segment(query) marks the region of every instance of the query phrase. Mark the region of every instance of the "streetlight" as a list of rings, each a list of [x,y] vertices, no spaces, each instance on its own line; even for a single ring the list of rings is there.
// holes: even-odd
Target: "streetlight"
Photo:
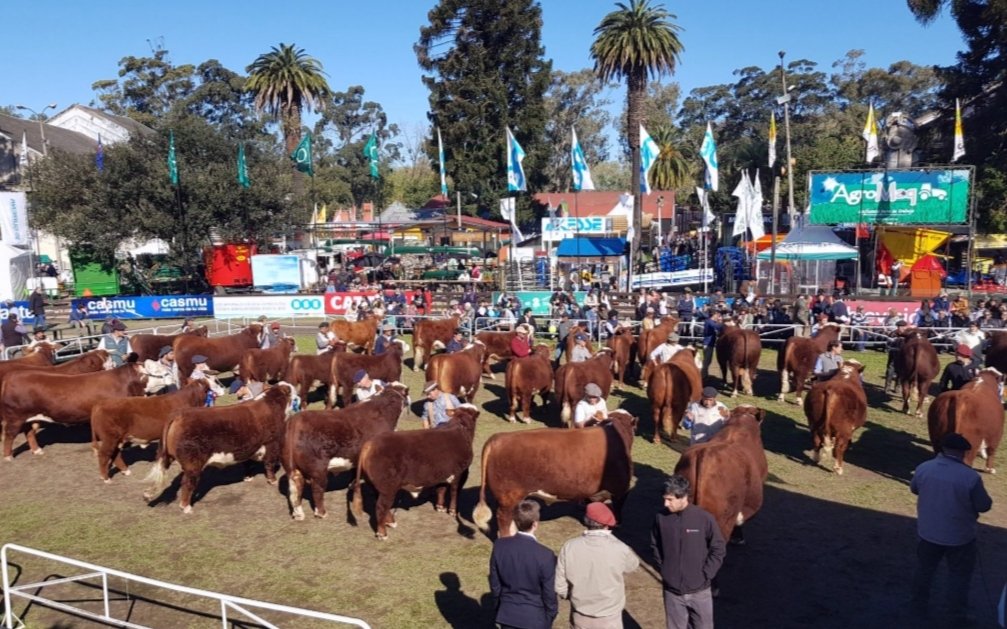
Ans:
[[[47,144],[44,131],[44,126],[43,117],[46,110],[56,108],[57,104],[53,102],[44,107],[41,112],[37,112],[29,107],[19,104],[14,107],[19,110],[25,110],[35,115],[39,123],[42,143],[43,155],[47,157]]]

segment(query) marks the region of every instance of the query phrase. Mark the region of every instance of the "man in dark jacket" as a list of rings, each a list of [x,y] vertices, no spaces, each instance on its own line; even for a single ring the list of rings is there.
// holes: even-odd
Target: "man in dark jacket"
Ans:
[[[717,340],[722,333],[724,328],[720,312],[714,311],[709,318],[705,320],[703,330],[703,357],[702,376],[704,379],[708,377],[709,368],[713,359]]]
[[[652,531],[652,545],[655,561],[661,572],[667,625],[668,629],[710,629],[714,628],[711,582],[721,567],[726,551],[724,538],[714,518],[704,510],[689,503],[690,483],[684,476],[673,475],[664,483],[664,510],[657,514]]]
[[[29,311],[35,317],[34,326],[45,328],[46,324],[45,307],[45,299],[40,286],[36,286],[29,299]]]
[[[491,556],[489,576],[491,591],[498,602],[496,621],[501,628],[546,629],[551,627],[559,611],[555,589],[556,554],[537,541],[534,534],[538,527],[540,507],[534,500],[524,500],[514,508],[514,522],[518,532],[510,537],[502,537],[495,540]]]
[[[18,318],[17,314],[11,311],[5,321],[0,326],[0,336],[2,336],[2,344],[6,347],[13,347],[21,345],[25,343],[25,336],[28,332],[27,328],[22,325]]]
[[[948,364],[943,371],[939,384],[939,392],[944,392],[950,390],[958,390],[976,377],[976,369],[972,362],[973,356],[972,350],[968,346],[963,344],[959,344],[956,349],[956,360]]]

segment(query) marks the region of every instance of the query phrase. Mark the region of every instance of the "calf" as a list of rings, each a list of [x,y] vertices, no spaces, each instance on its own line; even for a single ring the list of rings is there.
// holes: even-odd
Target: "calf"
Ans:
[[[490,366],[490,359],[500,360],[512,358],[511,343],[517,333],[513,331],[504,332],[484,331],[476,334],[476,339],[482,343],[486,349],[482,369],[483,373],[494,380],[496,375],[492,373]]]
[[[222,337],[208,338],[191,335],[178,335],[173,342],[173,346],[180,384],[186,383],[193,369],[192,357],[198,355],[207,356],[207,366],[211,369],[219,371],[232,371],[239,363],[246,349],[259,348],[263,325],[254,322],[238,333]]]
[[[209,379],[199,379],[191,382],[177,391],[163,395],[102,400],[95,404],[91,411],[92,446],[98,457],[99,476],[106,483],[110,483],[109,472],[110,464],[114,457],[114,465],[122,474],[128,476],[130,472],[122,457],[122,446],[130,442],[145,447],[152,441],[160,439],[166,421],[175,410],[204,406],[210,383]]]
[[[634,353],[637,348],[637,342],[630,329],[624,328],[609,338],[606,345],[613,352],[613,374],[617,377],[618,381],[617,389],[625,386],[625,375],[627,367],[631,365],[633,361]]]
[[[687,477],[692,488],[690,500],[711,514],[717,522],[725,539],[730,539],[736,526],[740,527],[761,509],[763,501],[763,485],[768,475],[768,466],[761,438],[761,425],[765,412],[752,406],[739,406],[733,410],[722,428],[708,441],[694,445],[685,450],[675,468],[675,473]]]
[[[338,339],[348,344],[351,349],[362,348],[365,354],[371,354],[377,336],[379,320],[373,316],[369,316],[366,320],[353,322],[345,320],[335,320],[330,323],[330,329]]]
[[[467,403],[472,403],[481,383],[481,367],[485,353],[485,347],[478,339],[463,350],[449,354],[439,354],[431,357],[426,369],[425,377],[428,382],[437,382],[441,390],[465,399]]]
[[[286,418],[299,406],[299,398],[291,385],[282,382],[265,391],[254,400],[234,405],[183,409],[174,412],[164,427],[155,462],[146,480],[153,484],[143,495],[150,502],[162,493],[165,485],[166,473],[175,459],[179,461],[183,473],[179,506],[187,515],[192,512],[192,495],[197,486],[202,470],[209,466],[224,467],[241,462],[260,461],[264,463],[267,482],[276,484],[275,471],[279,465]]]
[[[761,354],[761,341],[757,332],[730,325],[717,340],[715,348],[716,356],[726,386],[729,372],[733,383],[732,398],[737,397],[739,387],[749,396],[753,395],[753,381],[757,375],[759,362]]]
[[[327,388],[333,384],[332,377],[332,367],[333,359],[339,350],[334,349],[318,355],[309,355],[299,354],[292,357],[287,372],[286,380],[295,386],[304,405],[307,406],[311,387],[316,381],[325,386],[326,394],[324,400],[324,408],[331,408],[331,403]]]
[[[994,458],[1003,433],[1004,412],[999,393],[999,386],[1004,376],[993,367],[981,370],[974,380],[959,390],[942,392],[934,401],[928,411],[928,425],[930,441],[935,452],[940,452],[940,444],[946,435],[956,432],[964,436],[972,446],[962,460],[971,467],[977,454],[986,460],[984,471],[995,474]]]
[[[0,415],[4,423],[4,458],[12,461],[14,439],[24,428],[27,422],[47,421],[68,424],[89,423],[92,409],[101,399],[143,396],[147,378],[140,365],[131,362],[114,369],[98,372],[70,375],[48,371],[24,371],[8,374],[0,387]],[[43,453],[36,438],[36,425],[28,430],[27,439],[33,454],[39,455]]]
[[[291,353],[296,350],[296,340],[292,337],[283,337],[276,346],[266,349],[248,349],[243,353],[239,366],[239,372],[241,377],[246,383],[251,381],[260,382],[268,382],[271,376],[284,381],[290,360]]]
[[[334,405],[341,392],[343,397],[344,406],[348,405],[353,388],[353,376],[358,370],[363,370],[373,379],[378,379],[388,382],[401,380],[403,348],[401,342],[394,342],[383,354],[376,356],[364,354],[355,354],[347,352],[337,354],[333,357],[331,365],[330,405]]]
[[[505,382],[506,398],[509,403],[509,410],[508,421],[515,423],[517,410],[520,404],[523,411],[522,423],[531,423],[531,404],[536,393],[541,396],[543,407],[547,404],[547,396],[553,388],[553,372],[550,360],[550,351],[548,346],[540,344],[534,348],[532,354],[526,357],[512,359],[507,366]]]
[[[497,530],[500,536],[513,536],[512,519],[514,507],[530,494],[548,501],[604,500],[611,497],[617,517],[633,476],[632,447],[637,419],[624,410],[615,410],[599,425],[575,431],[554,430],[549,428],[494,434],[486,442],[482,451],[479,501],[473,513],[473,520],[481,530],[488,532],[492,514],[486,500],[487,486],[496,501]]]
[[[387,539],[387,528],[397,526],[391,509],[398,491],[404,489],[416,496],[426,487],[436,487],[436,511],[445,511],[445,491],[450,490],[448,515],[456,515],[458,494],[465,483],[473,456],[473,439],[479,410],[471,404],[463,404],[449,412],[452,420],[434,429],[379,434],[368,440],[360,451],[351,509],[358,519],[363,516],[362,481],[370,482],[377,493],[375,512],[377,539]]]
[[[584,387],[588,384],[593,382],[599,386],[602,392],[602,397],[607,399],[610,392],[613,378],[612,369],[612,352],[607,348],[602,348],[595,356],[588,360],[578,363],[566,363],[557,370],[555,379],[556,393],[556,399],[561,408],[561,419],[565,425],[570,426],[572,422],[572,414],[573,408],[584,396]]]
[[[681,349],[669,362],[659,365],[651,371],[647,388],[647,393],[652,412],[654,428],[653,443],[660,443],[662,427],[672,440],[676,438],[678,429],[688,405],[700,399],[702,390],[701,363],[697,365],[698,355],[693,347]]]
[[[922,409],[929,391],[930,385],[941,369],[936,350],[920,329],[912,329],[901,334],[905,339],[901,347],[894,356],[894,367],[897,379],[902,388],[903,412],[911,415],[910,401],[914,393],[917,398],[916,417],[923,417]]]
[[[146,360],[158,360],[160,349],[165,346],[172,347],[175,339],[181,336],[186,336],[207,337],[208,333],[208,328],[204,325],[187,332],[170,335],[146,334],[137,334],[130,337],[129,343],[132,351],[138,355],[139,362]]]
[[[456,315],[447,319],[426,319],[417,321],[414,325],[413,332],[413,371],[417,371],[425,366],[430,357],[432,352],[439,345],[443,348],[452,338],[456,329],[460,327],[460,317]]]
[[[854,431],[866,424],[867,402],[861,379],[862,366],[858,361],[847,360],[842,366],[830,379],[814,383],[804,403],[804,409],[812,436],[813,456],[816,463],[820,462],[823,447],[833,455],[835,473],[839,475],[843,473],[844,454],[851,442]]]
[[[403,411],[410,403],[407,386],[394,381],[380,393],[366,401],[350,405],[346,408],[329,411],[306,411],[296,414],[288,421],[281,460],[289,482],[288,496],[294,520],[303,520],[305,516],[301,505],[306,480],[311,485],[315,517],[324,518],[328,515],[323,503],[329,472],[337,473],[355,468],[363,443],[377,434],[394,431]]]

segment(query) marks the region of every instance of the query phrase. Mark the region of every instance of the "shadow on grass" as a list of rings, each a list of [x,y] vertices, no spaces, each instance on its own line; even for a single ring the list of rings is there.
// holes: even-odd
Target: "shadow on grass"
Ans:
[[[496,604],[491,594],[485,592],[479,601],[463,591],[458,575],[453,572],[444,572],[439,575],[440,581],[444,586],[443,590],[434,591],[434,600],[440,613],[449,627],[457,629],[466,629],[472,627],[494,627],[495,610]]]

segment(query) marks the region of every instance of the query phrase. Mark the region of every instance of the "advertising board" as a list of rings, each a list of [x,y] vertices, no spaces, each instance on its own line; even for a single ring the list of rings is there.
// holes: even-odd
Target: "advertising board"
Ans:
[[[231,296],[213,297],[213,304],[214,316],[219,319],[266,316],[270,317],[297,316],[312,316],[321,317],[325,316],[324,299],[322,295],[251,295],[247,296]]]
[[[553,293],[548,291],[519,291],[515,292],[509,292],[507,295],[516,296],[521,304],[521,312],[516,313],[519,317],[525,308],[531,308],[533,316],[549,316],[551,313],[551,300]],[[586,292],[579,291],[574,293],[577,303],[582,305],[587,294]],[[492,303],[496,304],[499,300],[501,292],[492,292]]]
[[[810,175],[810,223],[817,224],[861,223],[902,224],[962,224],[968,221],[970,171],[966,169],[913,169],[864,172],[815,172]]]
[[[6,320],[12,312],[17,316],[18,320],[22,322],[25,326],[29,327],[34,323],[35,317],[30,312],[27,301],[8,301],[4,302],[0,302],[0,320]]]
[[[650,273],[635,275],[632,281],[633,291],[642,288],[657,288],[692,285],[702,283],[706,281],[712,283],[714,279],[714,270],[707,267],[704,274],[704,269],[688,269],[680,271]]]
[[[326,293],[324,296],[324,311],[326,315],[343,316],[346,314],[352,304],[358,304],[366,298],[370,300],[378,295],[378,291],[360,291],[356,292],[344,292]],[[408,290],[403,292],[407,303],[412,302],[417,291]]]
[[[542,236],[543,242],[557,242],[562,240],[579,236],[599,235],[613,232],[612,218],[604,216],[595,216],[591,217],[572,217],[542,218]]]
[[[127,296],[105,297],[85,297],[72,300],[71,307],[75,310],[79,304],[85,305],[89,318],[96,319],[114,318],[123,319],[209,317],[214,315],[214,298],[209,295],[172,295],[170,296]]]
[[[263,255],[252,255],[251,260],[252,275],[255,289],[266,293],[277,294],[297,293],[301,286],[301,266],[300,257],[296,255],[277,255],[265,254]]]

